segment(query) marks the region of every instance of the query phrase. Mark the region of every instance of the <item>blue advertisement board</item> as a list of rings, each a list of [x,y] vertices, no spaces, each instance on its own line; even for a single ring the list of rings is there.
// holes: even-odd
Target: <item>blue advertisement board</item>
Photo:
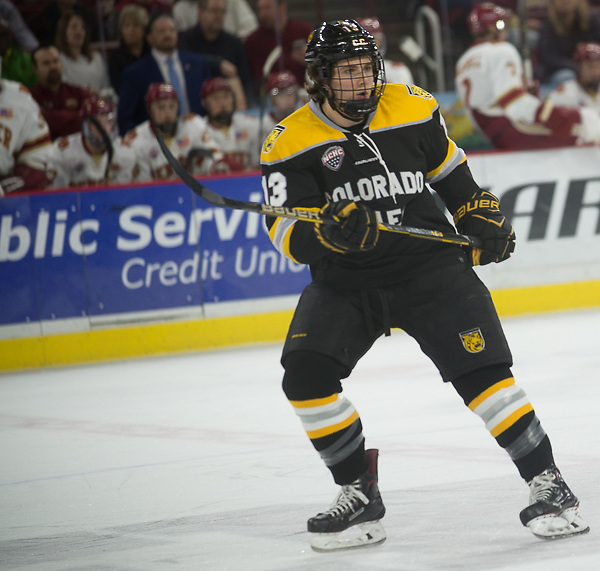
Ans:
[[[142,185],[47,192],[8,196],[0,201],[0,326],[34,321],[192,307],[213,303],[298,294],[310,279],[308,269],[282,257],[271,245],[262,216],[244,211],[217,208],[201,200],[182,183],[167,182]],[[205,178],[204,183],[216,192],[240,200],[261,202],[260,175]]]

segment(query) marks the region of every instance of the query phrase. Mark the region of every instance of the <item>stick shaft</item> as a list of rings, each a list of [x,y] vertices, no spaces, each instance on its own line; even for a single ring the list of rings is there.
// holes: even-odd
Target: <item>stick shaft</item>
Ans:
[[[312,223],[335,224],[340,223],[332,218],[323,218],[319,212],[314,210],[281,206],[273,206],[266,204],[242,201],[223,196],[209,189],[190,175],[169,150],[161,134],[158,130],[156,134],[161,149],[174,171],[192,191],[207,202],[216,206],[241,210],[279,217],[291,218]],[[478,238],[454,233],[444,233],[440,231],[421,228],[417,228],[401,225],[395,225],[379,222],[380,230],[397,233],[409,236],[468,247],[480,247],[480,242]]]

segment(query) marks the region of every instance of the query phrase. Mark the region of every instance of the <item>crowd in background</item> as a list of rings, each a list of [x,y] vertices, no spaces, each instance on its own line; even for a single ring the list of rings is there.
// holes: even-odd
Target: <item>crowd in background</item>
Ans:
[[[119,184],[176,177],[161,151],[155,134],[159,131],[175,157],[195,176],[258,169],[261,143],[275,125],[308,100],[304,85],[306,39],[316,23],[293,17],[287,0],[20,0],[0,0],[0,49],[2,76],[0,95],[0,196],[9,192],[80,185]],[[526,148],[562,145],[600,144],[600,0],[528,0],[525,21],[520,17],[516,0],[496,0],[494,4],[472,0],[446,0],[449,39],[457,54],[456,91],[474,129],[495,148]],[[415,83],[409,65],[386,58],[387,37],[378,18],[349,14],[373,35],[384,56],[388,82]],[[540,144],[515,136],[498,135],[503,123],[536,128]],[[418,3],[440,10],[437,0],[424,0]],[[497,92],[486,88],[498,83]]]

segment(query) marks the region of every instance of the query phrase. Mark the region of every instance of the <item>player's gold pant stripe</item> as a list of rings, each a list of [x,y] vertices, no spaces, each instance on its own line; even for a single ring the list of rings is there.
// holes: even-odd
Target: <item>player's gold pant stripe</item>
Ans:
[[[294,408],[311,408],[325,405],[333,402],[338,399],[338,394],[330,395],[332,396],[316,399],[307,400],[301,401],[290,401],[290,402]]]
[[[510,377],[493,385],[474,399],[469,403],[468,407],[473,411],[482,403],[494,394],[501,390],[515,384],[515,381],[513,377]]]
[[[323,437],[334,433],[340,431],[349,426],[359,418],[358,412],[355,409],[351,416],[346,419],[345,420],[334,425],[331,425],[318,430],[307,431],[307,434],[310,439],[314,439]]]
[[[533,411],[533,407],[529,402],[511,414],[505,419],[490,430],[492,436],[496,437],[506,430],[526,414],[529,412]]]

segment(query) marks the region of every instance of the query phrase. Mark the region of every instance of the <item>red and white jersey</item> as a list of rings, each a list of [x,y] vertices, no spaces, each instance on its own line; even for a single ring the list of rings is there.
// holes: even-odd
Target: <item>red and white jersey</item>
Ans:
[[[456,66],[455,84],[458,95],[465,108],[469,111],[475,110],[489,116],[505,117],[514,122],[534,123],[536,112],[541,102],[537,97],[526,91],[524,83],[522,59],[516,48],[508,42],[492,42],[488,41],[472,45],[459,59]]]
[[[64,188],[72,186],[93,186],[108,183],[116,184],[134,182],[137,178],[137,166],[134,152],[119,138],[113,142],[113,157],[106,181],[105,176],[108,159],[108,152],[93,156],[85,145],[82,133],[75,133],[68,136],[58,138],[53,144],[48,158],[47,175],[50,180],[49,188]]]
[[[231,125],[226,128],[218,128],[208,123],[209,130],[219,149],[223,152],[226,157],[229,157],[242,166],[243,170],[251,170],[259,168],[260,158],[260,151],[262,140],[260,140],[260,120],[253,116],[245,112],[234,112]]]
[[[16,163],[23,163],[44,171],[48,152],[50,151],[51,143],[48,126],[41,113],[39,106],[30,94],[27,88],[21,84],[10,80],[2,79],[0,83],[0,176],[11,175]]]
[[[211,174],[213,162],[212,153],[218,154],[219,148],[211,136],[205,119],[195,114],[191,113],[183,116],[179,119],[174,136],[169,138],[165,137],[165,141],[170,151],[192,175]],[[149,119],[128,132],[124,138],[125,143],[133,149],[139,170],[138,181],[173,179],[178,178],[161,150],[155,133]]]
[[[600,112],[600,88],[595,95],[591,95],[586,91],[582,87],[577,80],[573,79],[565,82],[556,88],[548,94],[548,98],[552,100],[557,105],[579,108],[584,107],[594,108]]]
[[[410,85],[415,83],[411,72],[407,65],[402,62],[389,60],[384,60],[384,65],[386,80],[387,83],[405,84]]]
[[[551,106],[542,105],[542,101],[527,91],[524,83],[522,61],[516,48],[508,42],[488,42],[476,43],[462,55],[457,62],[455,79],[458,95],[470,118],[473,125],[486,135],[497,149],[523,149],[557,147],[591,143],[600,145],[600,119],[595,111],[583,108],[579,110],[578,120],[571,119],[567,129],[561,125],[558,115],[565,115],[564,111],[553,113]],[[552,126],[549,122],[553,116],[558,118]]]

